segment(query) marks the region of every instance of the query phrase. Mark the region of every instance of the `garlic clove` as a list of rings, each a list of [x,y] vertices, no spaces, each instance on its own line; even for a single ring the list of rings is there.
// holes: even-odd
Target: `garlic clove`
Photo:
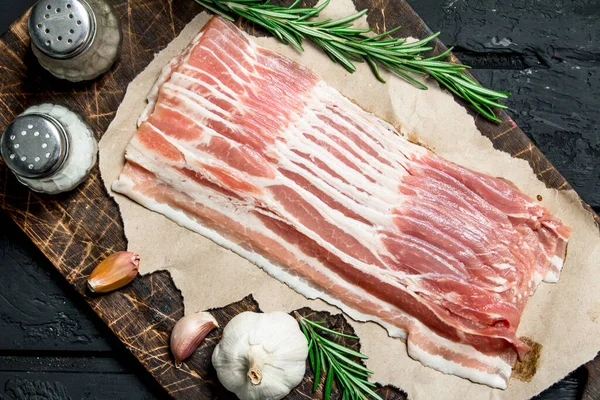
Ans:
[[[96,293],[104,293],[116,290],[130,283],[138,274],[140,258],[137,254],[125,251],[113,253],[94,268],[88,279],[88,287],[91,292]]]
[[[177,322],[172,331],[170,339],[170,347],[175,359],[175,363],[176,367],[180,367],[182,362],[193,354],[206,336],[215,328],[219,326],[214,317],[209,312],[200,312],[185,316]]]

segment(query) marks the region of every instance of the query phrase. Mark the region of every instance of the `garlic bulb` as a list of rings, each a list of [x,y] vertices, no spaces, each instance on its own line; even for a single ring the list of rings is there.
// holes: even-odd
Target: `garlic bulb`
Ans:
[[[277,400],[282,398],[302,381],[305,371],[305,363],[308,353],[308,342],[294,318],[284,312],[263,313],[243,312],[232,319],[224,329],[222,339],[213,352],[212,361],[220,381],[225,388],[234,393],[242,400]]]

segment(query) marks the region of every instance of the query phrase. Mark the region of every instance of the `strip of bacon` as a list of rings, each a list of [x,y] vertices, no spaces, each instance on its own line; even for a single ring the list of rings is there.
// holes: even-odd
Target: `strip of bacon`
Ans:
[[[460,167],[404,139],[382,121],[360,109],[305,68],[248,40],[234,25],[215,16],[185,51],[166,66],[150,95],[148,107],[140,118],[141,125],[126,150],[127,163],[113,189],[234,251],[309,298],[321,298],[339,307],[355,320],[376,322],[387,328],[391,336],[406,338],[409,355],[428,366],[498,388],[505,388],[516,359],[530,349],[515,335],[527,300],[542,280],[556,282],[562,267],[570,229],[510,183]]]

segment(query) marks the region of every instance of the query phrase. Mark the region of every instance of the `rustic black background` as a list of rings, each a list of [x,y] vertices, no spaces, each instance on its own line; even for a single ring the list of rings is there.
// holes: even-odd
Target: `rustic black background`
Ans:
[[[600,0],[503,1],[499,0],[409,0],[411,4],[433,30],[441,30],[444,43],[456,46],[455,52],[464,62],[473,66],[475,75],[481,82],[495,88],[513,91],[513,95],[507,102],[510,114],[591,206],[600,211],[600,129],[596,121],[600,114]],[[0,399],[166,399],[163,391],[88,308],[22,232],[0,210]],[[565,380],[539,397],[545,399],[577,399],[585,383],[588,373],[582,367]],[[0,0],[0,33],[34,1],[28,0]]]

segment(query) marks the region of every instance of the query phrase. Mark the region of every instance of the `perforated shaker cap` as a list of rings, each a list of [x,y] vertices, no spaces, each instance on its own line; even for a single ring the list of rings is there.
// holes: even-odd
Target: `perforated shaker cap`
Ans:
[[[40,0],[32,9],[28,23],[28,29],[33,44],[43,53],[52,58],[65,59],[74,57],[85,51],[91,44],[96,33],[96,24],[94,12],[84,0]]]
[[[0,152],[5,163],[16,175],[30,179],[41,178],[51,175],[59,170],[67,158],[69,148],[68,135],[58,120],[48,115],[35,113],[18,116],[8,127],[0,139]]]

